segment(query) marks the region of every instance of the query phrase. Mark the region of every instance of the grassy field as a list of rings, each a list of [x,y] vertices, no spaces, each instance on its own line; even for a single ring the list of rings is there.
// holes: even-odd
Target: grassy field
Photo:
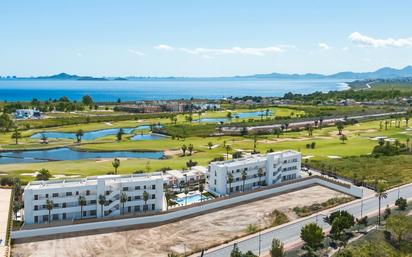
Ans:
[[[0,148],[4,150],[17,149],[30,149],[69,146],[82,150],[95,151],[120,150],[145,151],[166,151],[167,159],[156,160],[134,159],[122,160],[120,173],[129,173],[137,170],[154,171],[164,167],[176,168],[180,169],[186,166],[186,162],[191,159],[201,165],[207,165],[209,161],[216,157],[224,156],[226,154],[225,145],[231,145],[230,153],[237,151],[251,152],[253,150],[254,140],[253,136],[189,137],[182,139],[174,139],[169,137],[159,140],[151,140],[135,141],[129,140],[130,135],[124,136],[123,141],[117,142],[115,136],[109,136],[95,140],[84,141],[80,144],[76,144],[71,140],[56,140],[50,139],[48,145],[39,144],[39,140],[27,138],[32,134],[41,130],[33,129],[22,132],[23,138],[17,146],[11,138],[11,133],[0,134]],[[270,149],[275,151],[289,149],[296,150],[313,160],[322,160],[329,165],[343,163],[350,156],[368,155],[378,142],[371,137],[384,136],[405,142],[407,138],[412,137],[412,131],[406,129],[405,121],[399,129],[392,125],[386,130],[380,128],[379,121],[371,121],[344,127],[343,133],[349,138],[345,143],[340,142],[336,127],[330,127],[313,130],[313,136],[308,136],[308,132],[304,130],[299,132],[286,132],[278,138],[274,135],[258,136],[256,150],[264,154]],[[15,175],[26,173],[32,173],[42,168],[49,169],[52,174],[63,175],[76,175],[83,176],[105,174],[112,171],[111,161],[80,160],[78,161],[67,161],[39,163],[0,165],[0,172]],[[110,128],[131,127],[150,123],[155,120],[105,122],[63,126],[52,129],[53,131],[74,132],[80,129],[87,131]],[[405,169],[401,173],[391,172],[388,166],[388,172],[384,171],[374,175],[371,179],[392,175],[388,182],[394,184],[412,180],[411,176],[407,174],[407,165],[411,165],[409,157],[397,157],[401,159],[397,165],[404,165]],[[194,152],[192,156],[181,157],[181,146],[190,144],[194,145]],[[346,170],[342,164],[342,174],[351,176],[351,169]],[[29,176],[22,176],[25,182],[34,178]],[[311,142],[315,142],[315,148],[306,148]],[[170,123],[170,119],[161,119],[163,124]],[[213,146],[212,150],[207,147],[209,141]],[[183,124],[182,120],[175,129]],[[191,127],[198,127],[195,122]],[[368,167],[365,172],[372,172]],[[364,174],[359,170],[360,175]],[[376,168],[381,167],[377,164]]]

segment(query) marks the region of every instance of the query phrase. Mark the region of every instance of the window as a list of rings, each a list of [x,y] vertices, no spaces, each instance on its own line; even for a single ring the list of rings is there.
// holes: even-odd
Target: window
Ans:
[[[38,205],[34,205],[34,210],[37,211],[38,209]]]
[[[54,193],[53,192],[52,197],[56,198],[54,197],[58,197],[58,193]]]
[[[57,214],[53,214],[52,216],[52,220],[58,220],[59,219],[59,215]]]
[[[152,210],[155,210],[155,204],[152,204]]]
[[[146,185],[145,184],[143,188],[146,189]]]
[[[86,193],[86,195],[90,195],[90,190],[87,190]]]
[[[49,195],[47,194],[45,194],[45,196],[47,199]]]
[[[53,204],[53,208],[59,208],[59,204],[58,203],[54,203],[56,204]]]
[[[214,185],[218,184],[217,183],[215,178],[214,181]]]
[[[38,216],[34,216],[34,222],[37,223],[38,223]]]
[[[140,190],[140,186],[135,186],[135,190]]]
[[[155,199],[156,197],[155,193],[154,195],[153,193],[151,199]]]
[[[38,200],[38,195],[34,195],[34,200]]]
[[[140,196],[136,196],[135,195],[134,200],[140,200]]]
[[[134,211],[140,211],[140,205],[134,207]]]
[[[128,187],[123,187],[123,191],[128,191]]]
[[[76,196],[80,195],[79,194],[79,191],[76,191]]]
[[[72,192],[66,192],[66,196],[72,196]]]
[[[91,216],[96,216],[96,210],[91,210],[90,213]]]
[[[152,190],[155,190],[156,188],[156,186],[154,185],[152,185]]]
[[[83,217],[86,216],[87,216],[87,211],[83,211]]]
[[[96,200],[92,200],[91,199],[90,204],[96,204]]]
[[[131,201],[132,199],[132,197],[130,195],[127,199],[127,201]]]
[[[66,208],[67,203],[66,205],[66,203],[62,203],[62,208]]]
[[[62,218],[63,220],[67,219],[67,214],[65,213],[62,214]]]

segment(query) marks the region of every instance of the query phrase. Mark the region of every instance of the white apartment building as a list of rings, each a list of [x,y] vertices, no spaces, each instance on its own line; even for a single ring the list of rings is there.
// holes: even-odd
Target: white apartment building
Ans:
[[[52,181],[37,181],[31,182],[25,187],[23,196],[24,202],[24,220],[26,224],[41,223],[47,222],[51,219],[53,221],[71,220],[83,218],[109,217],[119,215],[124,211],[125,213],[151,211],[161,211],[163,208],[163,179],[161,173],[153,173],[149,175],[145,174],[121,175],[108,175],[76,179]],[[53,207],[50,212],[50,218],[47,206],[47,200],[52,201]],[[119,200],[122,193],[126,194],[127,200],[124,204]],[[79,197],[86,199],[86,204],[81,208],[79,201]],[[103,206],[99,204],[99,197],[105,196],[105,203]],[[145,203],[143,196],[146,191],[149,197]]]
[[[253,155],[248,157],[218,162],[212,162],[209,166],[207,179],[209,192],[218,195],[225,195],[234,192],[242,191],[257,188],[261,185],[271,185],[300,177],[301,165],[301,155],[299,152],[291,150],[287,150],[285,151],[275,152],[264,155]]]

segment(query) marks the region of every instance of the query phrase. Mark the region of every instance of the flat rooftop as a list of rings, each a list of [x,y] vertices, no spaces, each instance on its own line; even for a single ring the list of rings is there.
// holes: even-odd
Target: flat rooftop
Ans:
[[[222,167],[231,167],[241,165],[253,164],[253,163],[266,161],[269,156],[273,156],[290,157],[300,155],[300,153],[296,151],[292,150],[284,150],[286,151],[281,151],[269,153],[264,155],[262,154],[251,155],[251,156],[235,159],[228,160],[226,161],[214,162],[215,165]]]
[[[162,173],[151,173],[149,174],[141,174],[119,175],[108,175],[89,177],[85,178],[73,179],[55,180],[41,181],[34,181],[29,183],[25,188],[25,190],[31,189],[32,190],[37,190],[59,188],[73,187],[84,186],[94,186],[98,184],[98,180],[105,180],[105,182],[120,183],[133,182],[153,180],[162,179]]]

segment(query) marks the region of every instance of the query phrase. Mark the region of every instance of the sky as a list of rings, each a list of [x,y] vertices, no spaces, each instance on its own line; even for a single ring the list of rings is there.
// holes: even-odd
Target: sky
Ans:
[[[400,68],[412,64],[412,1],[360,0],[331,1],[311,0],[267,1],[259,0],[177,0],[173,1],[167,0],[121,0],[117,1],[101,0],[2,0],[0,7],[0,75],[35,76],[56,74],[62,72],[81,75],[104,76],[186,76],[199,77],[245,75],[276,72],[287,73],[318,73],[329,74],[342,71],[372,71],[385,66]]]

